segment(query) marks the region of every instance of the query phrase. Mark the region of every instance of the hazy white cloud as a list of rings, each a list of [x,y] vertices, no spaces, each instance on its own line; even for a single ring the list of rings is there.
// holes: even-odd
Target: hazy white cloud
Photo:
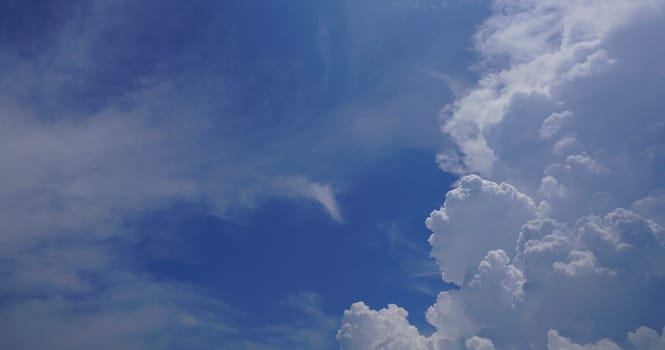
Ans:
[[[491,340],[485,338],[477,337],[479,336],[475,336],[470,338],[465,341],[465,345],[467,350],[493,350],[495,349],[493,344]]]
[[[322,184],[311,180],[303,176],[292,176],[277,179],[273,183],[273,188],[277,195],[299,197],[315,201],[320,204],[330,217],[339,222],[344,221],[338,204],[335,197],[335,193],[332,187],[328,184]]]
[[[607,67],[616,62],[616,59],[609,58],[606,50],[600,50],[589,55],[584,62],[575,64],[564,74],[564,78],[570,81],[589,76],[595,73],[600,72]]]
[[[212,338],[221,341],[224,337],[238,332],[219,315],[228,315],[230,311],[226,305],[200,295],[195,291],[176,285],[163,285],[134,276],[110,273],[113,277],[104,283],[116,283],[91,291],[68,289],[63,291],[43,290],[37,298],[24,293],[11,295],[14,302],[0,308],[0,326],[4,330],[0,345],[4,348],[39,349],[84,349],[92,347],[102,349],[142,349],[156,347],[177,348],[197,348],[212,349],[215,345],[208,343]],[[195,341],[197,335],[206,340]]]
[[[647,327],[641,327],[633,332],[629,332],[628,335],[629,342],[638,350],[643,349],[656,349],[665,348],[665,329],[664,327],[660,334],[654,330]]]
[[[570,111],[564,111],[557,113],[553,113],[544,120],[542,125],[539,131],[540,136],[543,138],[550,138],[559,132],[564,125],[565,122],[573,116]]]
[[[566,191],[564,186],[560,185],[557,180],[553,176],[547,175],[541,179],[540,188],[539,186],[538,193],[540,194],[545,198],[562,197],[566,195]]]
[[[665,226],[665,190],[656,190],[645,197],[638,200],[631,204],[630,209],[653,220],[662,226]]]
[[[548,331],[548,350],[621,350],[622,348],[612,341],[608,339],[602,339],[595,343],[590,343],[582,345],[574,343],[569,339],[561,335],[555,330]],[[654,330],[647,327],[641,327],[633,332],[628,332],[628,339],[631,346],[624,349],[639,350],[653,350],[665,348],[665,338]]]
[[[594,344],[588,344],[582,345],[576,344],[570,341],[570,339],[560,336],[557,331],[551,329],[548,333],[548,341],[547,346],[548,350],[622,350],[615,343],[609,340],[604,339]]]

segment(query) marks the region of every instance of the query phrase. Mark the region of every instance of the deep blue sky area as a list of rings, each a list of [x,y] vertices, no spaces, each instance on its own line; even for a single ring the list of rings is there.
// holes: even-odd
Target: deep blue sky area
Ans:
[[[130,253],[132,263],[157,279],[191,283],[205,287],[207,292],[245,310],[244,321],[254,326],[279,321],[287,307],[279,302],[297,291],[311,291],[321,295],[324,311],[335,314],[355,301],[364,300],[369,306],[382,307],[389,303],[396,303],[412,310],[423,310],[423,314],[414,314],[410,317],[415,324],[424,325],[424,312],[434,296],[410,286],[418,286],[435,292],[449,287],[440,280],[435,262],[428,257],[427,231],[423,220],[430,211],[439,207],[454,178],[438,170],[428,152],[406,150],[383,159],[353,179],[353,186],[339,199],[346,221],[338,224],[311,202],[274,199],[232,220],[221,220],[206,214],[205,208],[187,203],[141,216],[132,225],[146,236],[125,249]]]

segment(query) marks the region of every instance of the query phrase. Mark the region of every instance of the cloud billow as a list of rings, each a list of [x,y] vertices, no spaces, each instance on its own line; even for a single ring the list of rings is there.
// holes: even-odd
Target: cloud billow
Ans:
[[[358,302],[346,312],[337,337],[342,349],[390,349],[400,343],[400,349],[656,349],[665,346],[663,328],[665,324],[665,235],[663,207],[665,140],[662,111],[665,106],[665,67],[654,59],[665,47],[659,39],[665,32],[663,3],[658,1],[523,1],[497,0],[492,3],[492,14],[479,28],[473,40],[481,58],[477,68],[484,73],[474,90],[441,110],[442,129],[457,147],[442,151],[437,158],[442,169],[460,175],[441,208],[429,216],[431,255],[438,263],[444,280],[457,284],[460,289],[442,291],[425,315],[435,330],[431,335],[420,334],[407,321],[407,311],[394,305],[377,312]]]

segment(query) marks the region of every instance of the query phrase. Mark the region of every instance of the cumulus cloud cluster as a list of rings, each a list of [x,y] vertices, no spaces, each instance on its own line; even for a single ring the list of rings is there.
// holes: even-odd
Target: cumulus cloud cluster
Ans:
[[[662,190],[665,186],[665,124],[662,115],[665,105],[665,67],[656,57],[665,52],[665,46],[658,38],[665,34],[664,7],[662,1],[532,1],[494,0],[491,15],[479,28],[473,40],[481,58],[477,67],[483,75],[474,90],[441,110],[442,130],[457,146],[436,156],[442,170],[461,175],[440,209],[432,212],[425,222],[430,231],[431,256],[437,261],[444,280],[455,283],[460,289],[442,291],[425,315],[435,332],[423,335],[407,322],[407,311],[394,305],[376,312],[357,302],[346,312],[337,336],[343,349],[663,349],[665,317],[665,234]]]

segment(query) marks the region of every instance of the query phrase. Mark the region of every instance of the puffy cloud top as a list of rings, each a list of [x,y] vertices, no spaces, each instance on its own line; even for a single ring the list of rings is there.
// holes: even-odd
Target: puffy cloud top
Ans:
[[[407,321],[408,311],[391,303],[387,308],[376,311],[372,310],[362,302],[357,302],[352,305],[350,309],[345,311],[341,327],[338,332],[337,337],[342,349],[366,349],[399,350],[422,350],[431,349],[428,340],[419,334],[417,329]]]

